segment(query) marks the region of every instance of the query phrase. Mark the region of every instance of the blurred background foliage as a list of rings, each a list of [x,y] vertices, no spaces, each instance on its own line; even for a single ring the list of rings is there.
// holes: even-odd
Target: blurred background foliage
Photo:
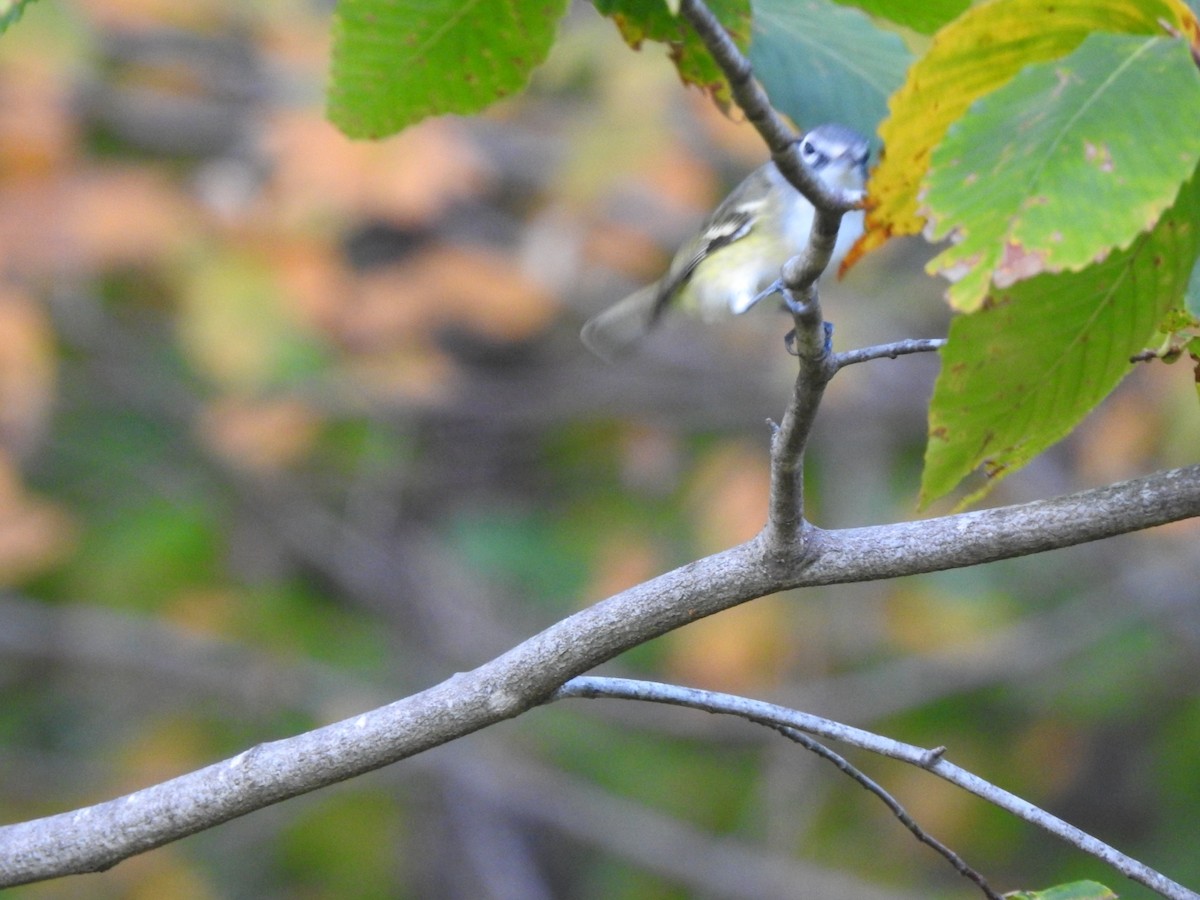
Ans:
[[[102,800],[417,690],[487,659],[569,612],[661,571],[754,535],[765,517],[767,418],[782,415],[794,366],[781,345],[787,322],[767,313],[717,331],[671,322],[634,359],[613,368],[587,356],[576,339],[581,320],[659,273],[685,231],[764,153],[756,136],[681,88],[660,50],[631,53],[589,6],[574,7],[529,92],[475,120],[435,119],[381,144],[350,144],[321,118],[330,8],[301,1],[80,0],[35,4],[0,43],[0,468],[0,816],[11,822]],[[576,701],[557,705],[334,789],[282,804],[90,876],[13,890],[21,898],[384,898],[967,897],[975,894],[858,787],[768,732],[684,711]],[[1094,546],[939,576],[770,597],[691,626],[618,659],[604,670],[750,694],[926,744],[1187,883],[1199,884],[1200,615],[1195,522]],[[856,365],[831,384],[809,458],[811,519],[829,528],[912,518],[934,357]],[[1194,460],[1199,443],[1188,373],[1147,365],[1064,444],[998,489],[991,503],[1034,499]],[[897,763],[854,757],[933,831],[1006,890],[1092,876],[1135,898],[1147,893],[973,798]],[[839,347],[944,333],[940,286],[919,274],[926,249],[899,243],[824,291]]]

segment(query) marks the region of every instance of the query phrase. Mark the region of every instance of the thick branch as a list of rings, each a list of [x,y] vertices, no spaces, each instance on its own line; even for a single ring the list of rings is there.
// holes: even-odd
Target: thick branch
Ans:
[[[563,682],[629,649],[694,620],[775,591],[809,585],[871,580],[952,568],[1074,545],[1200,515],[1200,464],[1060,498],[903,524],[834,531],[813,530],[805,561],[782,573],[764,562],[763,537],[683,567],[603,601],[556,624],[493,661],[398,702],[293,738],[259,745],[233,758],[124,797],[72,812],[0,828],[0,886],[108,868],[120,860],[279,801],[362,774],[511,717],[545,701]]]
[[[794,587],[899,577],[904,575],[964,567],[1075,545],[1200,515],[1197,493],[1200,489],[1200,465],[1192,465],[1092,490],[1041,501],[898,524],[829,531],[810,527],[810,560]]]

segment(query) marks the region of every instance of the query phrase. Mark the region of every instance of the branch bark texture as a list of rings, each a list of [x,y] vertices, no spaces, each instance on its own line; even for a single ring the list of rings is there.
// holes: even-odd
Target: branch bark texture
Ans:
[[[557,692],[556,698],[620,698],[667,704],[740,717],[777,729],[791,730],[845,743],[877,754],[906,762],[928,771],[1033,824],[1103,861],[1133,880],[1172,900],[1198,900],[1200,895],[1044,810],[948,761],[945,748],[922,748],[808,713],[734,695],[642,681],[613,678],[581,677],[570,681]],[[942,852],[946,847],[926,840],[921,838]],[[984,886],[985,893],[994,896],[990,888]]]
[[[682,567],[616,595],[555,624],[492,661],[407,698],[292,738],[258,745],[232,758],[129,795],[75,811],[0,828],[0,887],[65,875],[103,870],[128,857],[264,807],[376,769],[515,716],[550,699],[563,683],[638,645],[694,621],[767,594],[800,587],[874,580],[967,566],[1075,545],[1200,515],[1200,464],[1056,499],[901,524],[829,531],[804,523],[797,460],[787,466],[795,488],[786,506],[788,528],[769,527],[749,542]],[[810,286],[828,263],[827,240],[854,201],[831,195],[799,161],[790,132],[772,111],[747,64],[699,0],[682,0],[681,7],[729,75],[737,101],[765,138],[779,167],[814,203],[818,212],[812,241],[795,277],[784,278],[789,289]],[[789,414],[797,424],[787,446],[802,448],[820,393],[794,401]],[[784,531],[793,538],[785,553],[779,549]]]
[[[564,682],[635,646],[695,620],[770,593],[792,588],[911,575],[1025,555],[1118,535],[1200,515],[1200,464],[1059,498],[908,523],[829,531],[808,526],[804,554],[783,572],[768,556],[764,537],[689,564],[612,597],[559,622],[492,661],[397,702],[292,738],[258,745],[232,758],[129,795],[79,810],[0,828],[0,887],[58,876],[103,870],[128,857],[283,800],[362,774],[515,716],[548,700]]]

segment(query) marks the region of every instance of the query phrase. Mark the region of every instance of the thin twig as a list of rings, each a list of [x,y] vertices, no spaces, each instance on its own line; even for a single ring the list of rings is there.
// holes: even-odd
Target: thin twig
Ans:
[[[969,865],[954,851],[924,830],[892,795],[841,756],[799,730],[785,726],[769,725],[772,729],[831,763],[863,788],[881,800],[904,826],[920,841],[929,846],[946,859],[959,874],[976,884],[989,900],[1004,900],[1001,896],[992,889],[982,874]]]
[[[908,339],[895,342],[847,351],[833,354],[833,365],[838,369],[851,365],[883,358],[895,359],[902,355],[914,354],[939,350],[946,344],[945,339]]]
[[[237,756],[122,797],[56,815],[0,827],[0,887],[108,868],[121,860],[267,806],[374,770],[518,715],[546,701],[565,682],[626,651],[695,620],[782,589],[927,573],[1071,546],[1200,515],[1200,464],[1059,498],[899,524],[810,533],[808,557],[789,571],[774,571],[764,566],[760,539],[690,563],[584,609],[552,625],[497,658],[402,700],[288,739],[260,744]],[[1104,846],[1083,834],[1084,850],[1106,859]],[[951,779],[956,771],[942,759],[929,770]],[[994,800],[967,772],[962,786]],[[1198,896],[1177,886],[1165,896],[1195,900]],[[1174,884],[1151,872],[1147,884]],[[1008,795],[1014,810],[1029,805]]]
[[[566,683],[554,694],[552,700],[573,697],[635,699],[697,709],[712,713],[734,715],[772,727],[787,727],[843,743],[918,766],[1041,828],[1113,867],[1127,877],[1172,900],[1200,900],[1200,895],[1057,817],[949,762],[944,757],[944,748],[922,748],[818,716],[739,696],[650,682],[611,678],[577,677]]]
[[[795,134],[774,110],[765,91],[754,79],[752,67],[717,19],[701,0],[681,0],[680,11],[696,31],[717,64],[729,80],[734,99],[764,140],[781,172],[815,207],[814,221],[808,244],[803,252],[783,267],[784,283],[800,296],[817,280],[829,264],[843,214],[862,205],[861,192],[833,190],[804,164],[797,150]]]

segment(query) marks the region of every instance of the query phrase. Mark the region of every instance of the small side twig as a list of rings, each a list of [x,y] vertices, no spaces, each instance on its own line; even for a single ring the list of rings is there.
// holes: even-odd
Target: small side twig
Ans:
[[[925,352],[937,351],[945,345],[946,339],[908,339],[895,342],[847,351],[833,354],[833,365],[838,369],[851,365],[884,358],[895,359],[900,356]]]
[[[992,889],[982,874],[967,864],[958,854],[924,830],[909,814],[899,802],[876,782],[841,756],[799,730],[784,726],[770,725],[772,729],[831,763],[863,788],[877,797],[916,838],[944,857],[959,874],[976,884],[989,900],[1003,900],[1000,894]]]
[[[787,727],[826,739],[835,740],[920,767],[1033,824],[1110,866],[1132,880],[1171,900],[1200,900],[1200,895],[1067,822],[947,761],[941,748],[921,748],[815,715],[739,696],[657,683],[625,679],[581,676],[570,680],[550,696],[551,701],[571,697],[632,699],[686,707],[717,714],[733,715],[772,727]]]
[[[791,401],[779,426],[773,429],[771,448],[772,483],[766,540],[768,557],[780,564],[787,564],[804,551],[803,463],[805,450],[826,385],[842,367],[868,361],[937,350],[945,344],[944,339],[911,339],[836,353],[830,347],[831,327],[823,321],[816,284],[809,286],[802,299],[786,288],[779,288],[794,319],[793,351],[798,358],[799,369]]]

